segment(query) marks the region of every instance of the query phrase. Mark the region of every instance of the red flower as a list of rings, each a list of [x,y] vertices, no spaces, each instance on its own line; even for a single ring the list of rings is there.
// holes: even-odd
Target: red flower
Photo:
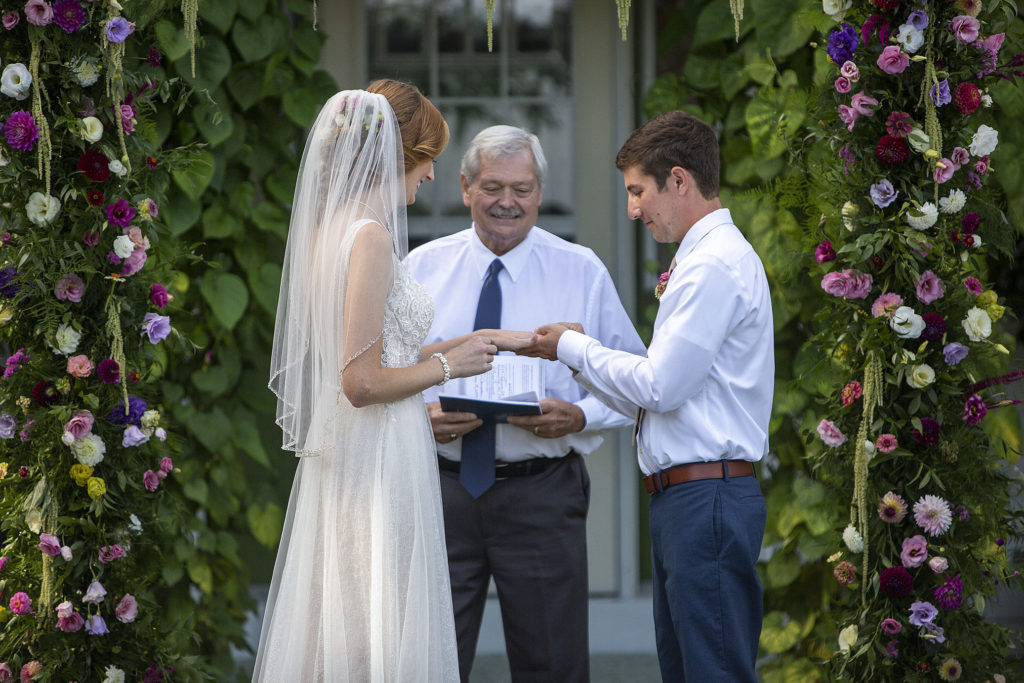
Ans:
[[[894,599],[900,598],[910,594],[913,588],[913,578],[907,570],[901,566],[885,568],[881,573],[879,579],[880,588],[889,598]]]
[[[144,159],[146,163],[149,168],[153,169],[157,168],[158,163],[156,159],[152,156],[148,156]]]
[[[977,110],[981,102],[981,94],[979,90],[973,83],[963,82],[958,85],[955,89],[953,99],[955,105],[960,112],[964,114],[970,114]]]
[[[88,150],[80,158],[77,165],[77,169],[85,175],[91,182],[102,182],[108,179],[110,175],[109,164],[109,160],[101,153],[95,150]]]
[[[900,3],[900,0],[872,0],[872,4],[882,11],[886,11],[894,9],[898,7]]]
[[[879,161],[884,164],[890,166],[895,166],[900,164],[908,158],[909,154],[909,148],[905,140],[891,135],[886,134],[880,138],[876,148],[876,155]]]
[[[95,230],[89,230],[84,233],[82,238],[84,243],[89,246],[93,247],[98,245],[100,239],[100,235],[99,231]]]
[[[38,404],[45,407],[53,404],[59,397],[58,393],[53,383],[43,380],[39,380],[33,387],[31,392],[33,400]]]
[[[88,203],[93,206],[99,206],[103,204],[104,200],[104,195],[101,189],[93,188],[87,191],[86,196]]]

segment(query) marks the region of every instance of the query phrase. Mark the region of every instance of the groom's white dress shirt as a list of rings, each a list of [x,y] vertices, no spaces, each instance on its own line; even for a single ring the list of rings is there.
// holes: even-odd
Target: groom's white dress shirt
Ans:
[[[642,354],[645,349],[619,298],[606,268],[591,249],[569,242],[534,226],[521,243],[500,257],[504,267],[498,276],[502,291],[502,329],[530,331],[552,321],[579,322],[605,346]],[[435,303],[435,318],[424,344],[428,345],[472,332],[481,287],[488,268],[496,256],[482,244],[473,227],[422,245],[408,254],[404,263],[416,279],[430,291]],[[602,442],[601,430],[631,425],[636,408],[630,407],[625,415],[619,414],[572,381],[571,371],[559,362],[543,362],[546,395],[578,405],[587,420],[583,431],[554,439],[538,437],[526,429],[499,423],[496,432],[496,457],[498,461],[513,462],[538,457],[563,457],[571,450],[584,454],[594,451]],[[453,442],[436,445],[440,455],[450,460],[461,459],[461,438]],[[443,387],[434,387],[424,392],[425,401],[437,401]]]
[[[639,466],[645,475],[686,463],[724,459],[759,460],[767,451],[774,378],[773,327],[770,293],[761,260],[733,223],[728,209],[719,209],[698,220],[685,235],[676,254],[676,264],[662,296],[647,357],[611,350],[590,336],[570,331],[563,334],[558,343],[558,359],[580,371],[576,379],[605,402],[624,411],[645,409],[637,438]]]

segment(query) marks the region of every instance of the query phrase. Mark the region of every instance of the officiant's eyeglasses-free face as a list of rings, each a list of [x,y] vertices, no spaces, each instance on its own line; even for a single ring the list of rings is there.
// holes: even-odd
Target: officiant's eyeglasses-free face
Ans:
[[[411,205],[415,203],[417,190],[422,183],[434,180],[434,159],[429,159],[419,164],[405,174],[406,196],[406,204]]]
[[[471,185],[462,177],[463,203],[470,208],[472,218],[486,245],[488,238],[495,242],[507,244],[509,240],[522,239],[536,223],[542,194],[535,172],[532,155],[527,149],[512,155],[495,159],[481,158],[479,173]]]

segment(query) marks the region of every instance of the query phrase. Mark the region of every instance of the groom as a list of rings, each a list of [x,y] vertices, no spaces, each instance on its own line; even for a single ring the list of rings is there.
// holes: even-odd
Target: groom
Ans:
[[[719,153],[715,132],[700,120],[679,110],[659,115],[634,132],[619,151],[615,164],[624,174],[630,218],[642,220],[658,243],[679,242],[675,265],[662,296],[647,357],[614,350],[562,323],[539,327],[537,341],[528,354],[559,360],[577,372],[576,380],[590,392],[621,411],[639,407],[636,434],[639,463],[650,498],[649,520],[653,553],[653,606],[660,666],[664,681],[755,681],[755,663],[762,617],[762,591],[755,568],[763,536],[766,510],[753,467],[767,452],[774,372],[772,310],[763,265],[718,199]]]

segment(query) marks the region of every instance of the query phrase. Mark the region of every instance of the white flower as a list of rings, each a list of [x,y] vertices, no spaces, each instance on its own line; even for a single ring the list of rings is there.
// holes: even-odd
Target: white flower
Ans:
[[[88,587],[86,592],[82,598],[82,602],[92,604],[100,604],[106,596],[107,592],[100,582],[94,580]]]
[[[41,533],[42,515],[40,508],[32,508],[25,516],[25,521],[30,531],[36,534]]]
[[[930,202],[925,202],[918,207],[909,209],[907,213],[907,221],[910,227],[919,230],[924,230],[930,228],[936,223],[938,216],[938,211],[936,206]]]
[[[105,444],[99,436],[93,433],[89,433],[78,440],[71,447],[72,451],[79,462],[89,467],[93,467],[104,459],[106,448]]]
[[[966,202],[966,195],[961,189],[953,189],[948,196],[939,199],[939,209],[942,213],[949,214],[954,214],[959,212],[964,206]]]
[[[976,233],[972,234],[973,240],[972,247],[976,248],[982,246],[982,238]]]
[[[99,78],[100,71],[95,61],[88,59],[83,59],[74,61],[72,68],[75,77],[79,84],[86,87],[95,84]]]
[[[70,547],[65,545],[61,547],[60,552],[63,559],[68,562],[72,561],[73,557],[73,553]]]
[[[0,146],[0,168],[9,164],[9,159],[5,156],[4,151],[2,146]]]
[[[864,448],[867,460],[870,461],[874,456],[876,451],[876,447],[874,443],[869,439],[864,440]]]
[[[897,36],[897,41],[907,53],[914,53],[923,45],[924,39],[924,32],[909,24],[904,24],[900,26]]]
[[[135,533],[142,533],[142,527],[140,519],[133,513],[129,516],[130,521],[129,530]]]
[[[121,258],[124,259],[128,258],[134,250],[134,245],[131,240],[127,235],[121,235],[113,240],[113,250],[116,255]]]
[[[935,376],[934,370],[927,364],[913,365],[911,371],[907,374],[906,379],[907,384],[913,388],[922,389],[934,382]]]
[[[75,443],[75,439],[73,434],[68,431],[64,431],[61,438],[62,443],[67,446],[70,446]]]
[[[855,226],[853,220],[859,213],[859,209],[852,201],[846,201],[841,209],[841,213],[844,226],[849,231],[853,231]]]
[[[845,628],[839,633],[838,642],[840,651],[845,652],[849,652],[852,647],[856,642],[858,638],[859,632],[858,626],[855,623]]]
[[[27,98],[32,81],[32,76],[26,67],[20,63],[13,63],[7,65],[4,69],[0,81],[0,93],[18,100],[23,100]]]
[[[80,133],[83,139],[91,143],[98,142],[102,137],[104,127],[98,118],[90,116],[81,119],[80,124],[81,128]]]
[[[981,103],[983,107],[988,108],[992,106],[993,102],[993,98],[988,94],[986,93],[981,96]]]
[[[849,525],[844,529],[843,536],[843,541],[851,552],[856,554],[863,551],[864,545],[862,536],[853,525]]]
[[[155,427],[159,424],[160,414],[158,410],[151,409],[145,411],[141,417],[140,423],[143,428],[151,428]]]
[[[916,152],[922,154],[930,148],[930,141],[928,135],[920,128],[915,125],[907,137],[907,141],[911,148]]]
[[[900,306],[893,314],[890,320],[890,325],[900,338],[909,339],[914,339],[919,338],[926,325],[922,316],[915,313],[913,309],[907,306]]]
[[[962,320],[962,325],[968,337],[971,341],[978,342],[984,340],[990,336],[992,329],[992,322],[988,313],[982,309],[975,306],[968,310],[966,317]]]
[[[121,161],[115,159],[108,162],[108,169],[113,173],[119,177],[124,177],[127,173],[127,169]]]
[[[822,5],[824,13],[830,16],[834,21],[838,22],[842,20],[846,12],[852,5],[852,0],[823,0]]]
[[[104,672],[106,676],[102,683],[125,683],[125,672],[119,668],[113,665],[108,665]]]
[[[44,226],[52,222],[56,217],[60,211],[61,205],[57,198],[37,192],[33,192],[30,196],[26,208],[29,220],[39,226]]]
[[[998,141],[998,132],[994,129],[982,123],[973,136],[969,149],[971,155],[979,157],[985,156],[991,154],[996,148]]]
[[[154,436],[161,441],[165,441],[167,437],[167,434],[164,428],[160,427],[157,427],[154,432]]]
[[[74,353],[77,348],[81,338],[81,333],[68,324],[61,324],[54,335],[55,351],[66,356]]]

